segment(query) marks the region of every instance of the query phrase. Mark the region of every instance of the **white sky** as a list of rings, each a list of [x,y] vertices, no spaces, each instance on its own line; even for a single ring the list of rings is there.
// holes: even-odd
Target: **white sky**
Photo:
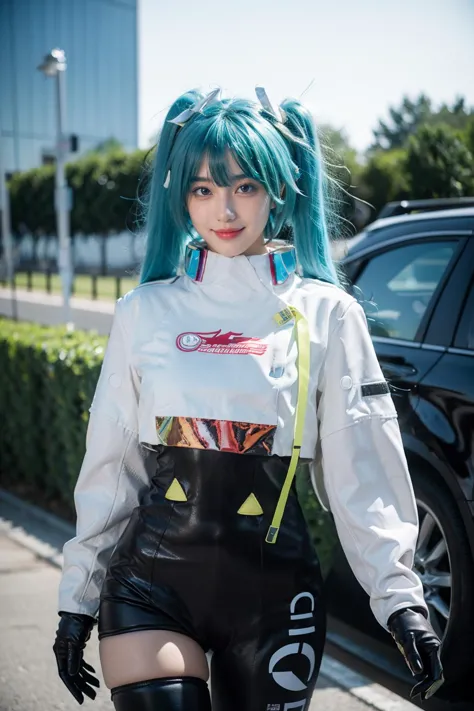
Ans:
[[[178,95],[191,88],[198,87],[208,90],[220,85],[226,94],[254,97],[254,85],[263,85],[273,103],[287,96],[299,96],[313,82],[303,98],[318,120],[346,130],[353,146],[362,151],[370,144],[378,118],[386,118],[388,106],[398,105],[404,93],[414,99],[422,90],[436,102],[452,102],[457,94],[464,95],[469,105],[474,105],[474,0],[283,0],[139,0],[139,83],[140,145],[146,147],[162,121],[163,114]]]

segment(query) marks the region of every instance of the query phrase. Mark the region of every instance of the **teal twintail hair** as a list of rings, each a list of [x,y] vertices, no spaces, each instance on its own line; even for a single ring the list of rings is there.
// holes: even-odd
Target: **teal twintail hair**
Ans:
[[[182,266],[186,244],[196,236],[189,218],[186,205],[192,178],[198,174],[203,158],[208,160],[211,177],[218,186],[229,186],[228,159],[229,150],[245,175],[260,182],[264,186],[274,205],[265,232],[266,239],[281,238],[294,242],[302,275],[341,285],[331,255],[329,230],[328,197],[328,182],[324,170],[319,142],[310,113],[297,100],[286,100],[280,105],[285,119],[283,124],[257,102],[241,99],[229,99],[216,101],[194,115],[182,127],[169,122],[186,109],[193,107],[203,96],[192,90],[179,98],[168,111],[151,166],[151,179],[143,202],[146,237],[146,250],[141,272],[141,283],[174,277]],[[163,187],[169,174],[169,185]]]

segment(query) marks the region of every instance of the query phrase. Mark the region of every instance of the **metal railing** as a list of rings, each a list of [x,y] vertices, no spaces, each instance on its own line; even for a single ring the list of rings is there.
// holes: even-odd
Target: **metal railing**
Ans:
[[[16,272],[13,276],[13,288],[24,288],[18,286],[16,276],[19,274],[26,274],[26,290],[30,292],[36,290],[33,281],[34,274],[38,275],[40,272],[33,272],[33,270],[25,270],[27,271]],[[92,300],[99,300],[99,288],[98,290],[99,279],[104,278],[94,274],[82,274],[81,277],[89,277],[91,286],[90,294]],[[45,291],[49,294],[55,293],[52,287],[52,277],[58,273],[48,270],[40,273],[44,276]],[[122,281],[123,277],[119,276],[111,276],[106,279],[114,279],[115,285],[115,298],[118,300],[122,295]],[[2,276],[0,279],[0,285],[3,287],[8,287],[9,283],[6,277]],[[75,280],[73,280],[72,289],[72,295],[76,294],[75,285]],[[81,297],[88,298],[85,294],[81,293]],[[36,280],[36,289],[38,283]]]

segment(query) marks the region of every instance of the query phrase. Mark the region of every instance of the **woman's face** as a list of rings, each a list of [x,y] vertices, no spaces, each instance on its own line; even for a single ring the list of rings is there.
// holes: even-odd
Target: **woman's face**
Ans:
[[[228,161],[229,173],[233,178],[230,187],[219,187],[212,181],[207,161],[203,161],[197,175],[193,180],[188,197],[187,204],[189,215],[194,228],[206,243],[210,250],[228,257],[266,253],[263,238],[263,233],[268,220],[271,204],[270,197],[260,183],[244,176],[241,169],[229,153]]]

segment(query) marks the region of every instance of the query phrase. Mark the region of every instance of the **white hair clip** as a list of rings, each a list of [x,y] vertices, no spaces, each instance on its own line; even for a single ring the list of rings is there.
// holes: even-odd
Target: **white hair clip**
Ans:
[[[171,175],[171,171],[169,170],[168,170],[165,181],[163,185],[164,188],[167,190],[170,184]]]
[[[202,113],[205,108],[218,101],[218,96],[220,93],[220,89],[218,88],[209,93],[192,107],[185,110],[174,118],[168,121],[181,127],[194,115],[197,113]]]
[[[275,109],[271,103],[265,89],[259,86],[254,89],[255,90],[257,97],[262,107],[266,112],[271,114],[279,122],[283,124],[285,123],[287,118],[285,111],[278,107]]]

